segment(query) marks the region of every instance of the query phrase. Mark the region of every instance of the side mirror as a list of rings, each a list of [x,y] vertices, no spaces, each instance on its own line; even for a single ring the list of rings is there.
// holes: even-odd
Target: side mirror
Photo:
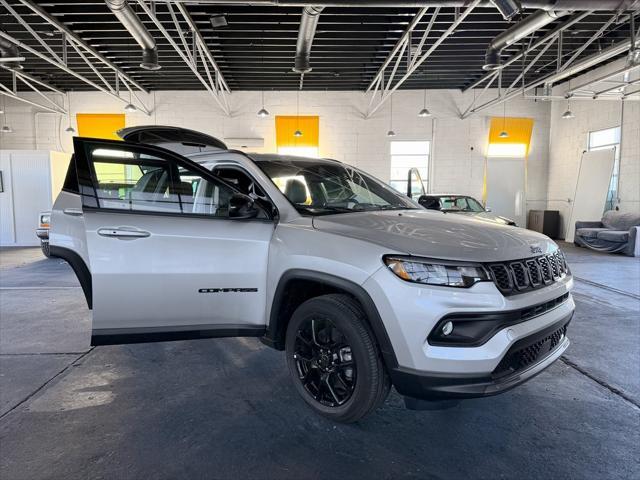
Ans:
[[[258,210],[254,204],[254,200],[250,197],[239,193],[234,193],[229,200],[229,218],[238,219],[246,219],[255,218],[258,214]]]
[[[486,206],[485,209],[486,212],[490,212],[492,211],[491,207]]]
[[[422,206],[427,209],[434,210],[440,210],[439,202],[438,200],[431,197],[425,195],[421,195],[418,199],[418,203]]]

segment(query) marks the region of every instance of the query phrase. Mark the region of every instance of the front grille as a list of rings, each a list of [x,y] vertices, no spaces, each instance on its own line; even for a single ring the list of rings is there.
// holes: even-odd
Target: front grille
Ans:
[[[568,323],[556,329],[550,333],[544,335],[539,338],[535,338],[531,341],[525,338],[526,346],[519,342],[512,347],[498,365],[492,374],[494,378],[500,377],[521,371],[534,364],[542,360],[557,348],[566,334]]]
[[[567,275],[568,269],[564,256],[560,250],[558,250],[552,254],[506,263],[498,263],[486,265],[491,274],[492,279],[501,292],[506,296],[534,289],[541,288],[561,279]]]

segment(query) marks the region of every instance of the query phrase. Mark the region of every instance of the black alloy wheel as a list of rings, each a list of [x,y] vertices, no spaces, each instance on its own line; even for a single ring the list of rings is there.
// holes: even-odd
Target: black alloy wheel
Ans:
[[[297,330],[293,358],[294,356],[299,377],[306,391],[317,401],[323,405],[333,407],[342,405],[350,399],[353,393],[357,378],[357,368],[352,354],[352,350],[344,335],[329,318],[312,318],[306,320]]]
[[[380,351],[365,314],[357,301],[348,295],[335,293],[312,298],[301,304],[294,312],[287,326],[285,345],[287,363],[295,388],[307,404],[318,413],[335,421],[348,423],[357,421],[369,414],[383,403],[389,392],[391,385]]]

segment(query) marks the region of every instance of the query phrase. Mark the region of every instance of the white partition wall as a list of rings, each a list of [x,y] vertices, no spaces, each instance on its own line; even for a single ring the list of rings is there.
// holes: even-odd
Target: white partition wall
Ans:
[[[601,219],[605,205],[614,163],[614,149],[585,152],[582,157],[570,216],[565,238],[566,242],[573,242],[574,238],[576,221],[597,221]]]
[[[53,201],[61,189],[69,160],[69,154],[44,150],[1,150],[0,155],[0,169],[3,179],[2,192],[0,192],[0,246],[21,246],[38,245],[39,241],[35,234],[37,226],[39,212],[50,209]]]
[[[486,204],[494,214],[512,219],[521,227],[526,227],[525,170],[525,158],[518,158],[489,157],[487,161],[486,196]]]

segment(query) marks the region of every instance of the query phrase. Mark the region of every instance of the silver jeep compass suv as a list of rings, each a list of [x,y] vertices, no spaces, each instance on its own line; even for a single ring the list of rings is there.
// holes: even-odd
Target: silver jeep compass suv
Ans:
[[[392,384],[413,406],[421,401],[488,396],[503,392],[535,376],[557,359],[570,344],[565,332],[573,314],[572,278],[557,244],[544,236],[527,230],[426,209],[357,168],[332,160],[248,154],[228,150],[219,139],[177,127],[133,127],[119,132],[125,142],[75,137],[75,152],[64,186],[51,213],[50,254],[67,260],[77,275],[93,313],[92,344],[97,345],[236,336],[256,336],[269,346],[284,351],[295,388],[313,409],[335,420],[346,422],[360,420],[383,402]]]

